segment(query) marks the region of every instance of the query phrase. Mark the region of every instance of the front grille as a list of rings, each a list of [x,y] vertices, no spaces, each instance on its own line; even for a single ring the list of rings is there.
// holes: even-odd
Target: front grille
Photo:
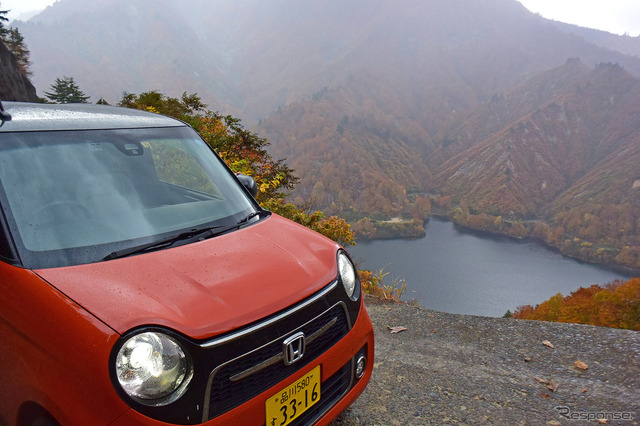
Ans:
[[[339,303],[302,326],[292,330],[280,337],[265,345],[220,366],[214,371],[210,389],[209,419],[220,415],[247,401],[295,373],[318,357],[347,334],[349,327],[345,306]],[[294,364],[287,366],[279,357],[282,353],[282,341],[296,332],[303,332],[308,340],[303,358]]]

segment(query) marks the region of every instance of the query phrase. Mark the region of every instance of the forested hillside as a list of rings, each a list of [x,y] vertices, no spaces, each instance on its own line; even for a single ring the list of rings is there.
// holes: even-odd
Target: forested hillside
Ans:
[[[582,287],[566,296],[559,294],[535,307],[528,305],[519,307],[511,316],[520,319],[522,319],[588,324],[600,326],[629,329],[640,331],[640,278],[634,278],[626,282],[614,282],[603,286],[593,285],[587,288]]]
[[[405,212],[410,204],[408,192],[424,192],[430,172],[420,155],[416,155],[416,146],[428,143],[430,137],[423,127],[407,118],[402,120],[385,114],[382,106],[370,100],[353,104],[354,94],[347,89],[321,91],[310,100],[299,102],[289,107],[286,113],[277,113],[262,124],[261,130],[268,134],[278,134],[274,151],[277,156],[286,157],[290,165],[299,173],[300,179],[295,197],[326,209],[333,214],[338,213],[351,218],[360,217],[364,214],[387,218]]]
[[[450,197],[457,209],[452,213],[456,221],[477,228],[522,236],[533,235],[573,256],[604,263],[615,263],[633,268],[638,267],[640,258],[640,180],[640,129],[637,119],[640,115],[640,81],[617,65],[603,64],[590,71],[576,60],[571,60],[565,66],[535,78],[505,95],[496,98],[474,113],[449,135],[437,154],[441,157],[454,156],[439,167],[437,176],[432,180],[432,189]],[[496,111],[519,112],[502,123],[495,123]],[[539,98],[522,95],[531,93],[541,94]],[[479,123],[490,124],[485,132]]]
[[[446,159],[452,157],[441,165],[432,186],[447,194],[452,195],[457,203],[464,202],[478,212],[512,212],[521,217],[539,216],[550,202],[588,173],[593,173],[600,163],[618,150],[630,148],[638,144],[637,136],[638,124],[634,118],[640,114],[640,81],[630,75],[617,65],[602,64],[591,72],[578,61],[570,61],[565,66],[530,81],[503,96],[498,97],[476,112],[457,129],[446,136],[445,142],[436,156]],[[634,177],[635,169],[622,170],[622,164],[614,164],[615,168],[630,178]],[[496,114],[496,110],[509,111],[511,118],[505,114]],[[495,116],[506,117],[494,125]],[[540,98],[536,99],[528,93],[540,94]],[[546,88],[554,89],[545,94]]]

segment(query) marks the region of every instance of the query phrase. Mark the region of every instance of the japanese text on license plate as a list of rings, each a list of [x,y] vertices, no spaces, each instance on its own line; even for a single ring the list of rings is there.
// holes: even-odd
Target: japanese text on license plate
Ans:
[[[301,378],[286,388],[277,393],[266,401],[266,424],[269,426],[286,426],[292,422],[308,409],[320,400],[320,382],[321,368],[318,366]]]

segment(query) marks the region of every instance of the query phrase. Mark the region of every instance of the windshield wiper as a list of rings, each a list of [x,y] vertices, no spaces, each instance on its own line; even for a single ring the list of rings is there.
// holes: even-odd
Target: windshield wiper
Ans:
[[[102,260],[110,260],[129,256],[135,254],[139,254],[144,252],[158,250],[172,245],[179,241],[186,240],[208,232],[212,233],[214,229],[220,228],[220,226],[213,227],[209,227],[197,229],[193,229],[174,236],[170,236],[159,240],[115,251],[104,257]]]
[[[181,233],[177,235],[171,236],[155,241],[115,251],[106,256],[101,260],[110,260],[162,249],[169,247],[180,241],[189,240],[195,237],[202,240],[226,233],[239,228],[249,223],[251,219],[257,216],[260,217],[266,211],[258,211],[250,214],[233,225],[223,226],[223,225],[199,228],[195,228]]]

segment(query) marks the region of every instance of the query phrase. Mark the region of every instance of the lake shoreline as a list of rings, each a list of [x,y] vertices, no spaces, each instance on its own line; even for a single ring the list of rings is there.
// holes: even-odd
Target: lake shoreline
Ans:
[[[356,238],[356,243],[364,242],[390,240],[415,240],[425,238],[430,219],[434,219],[452,223],[457,230],[484,238],[499,240],[503,239],[516,242],[532,242],[546,249],[570,259],[586,264],[591,265],[607,270],[631,277],[635,277],[640,276],[640,269],[625,267],[618,264],[597,262],[564,252],[559,248],[550,244],[542,238],[531,236],[526,236],[522,237],[496,232],[478,229],[457,223],[452,220],[448,216],[440,214],[433,214],[424,221],[424,227],[425,233],[420,236],[408,236],[399,235],[369,238]]]
[[[442,217],[433,217],[427,224],[427,236],[419,239],[358,240],[358,244],[349,250],[354,258],[361,262],[359,269],[382,272],[386,276],[383,285],[388,286],[406,281],[407,287],[402,300],[415,300],[426,308],[456,314],[466,314],[499,317],[524,305],[537,305],[560,293],[566,296],[582,287],[588,287],[594,284],[603,285],[616,280],[628,281],[634,274],[572,258],[531,238],[515,238],[462,227]]]

